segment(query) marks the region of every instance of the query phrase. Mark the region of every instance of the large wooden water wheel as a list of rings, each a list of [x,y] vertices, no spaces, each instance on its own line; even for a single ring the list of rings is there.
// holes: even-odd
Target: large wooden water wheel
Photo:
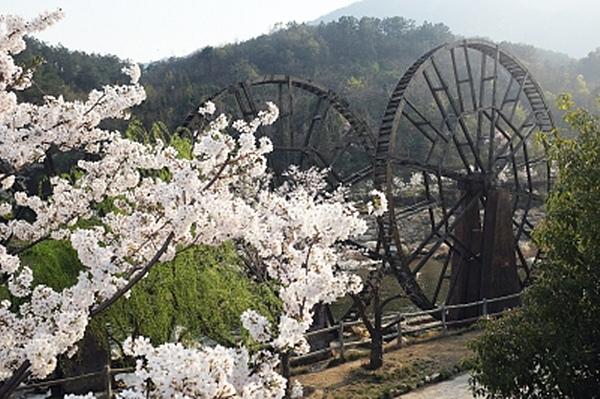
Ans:
[[[314,167],[321,169],[329,169],[328,179],[331,189],[341,184],[348,186],[372,177],[373,156],[375,143],[374,135],[365,122],[351,110],[347,102],[331,90],[305,79],[284,75],[270,75],[260,78],[234,84],[204,99],[202,104],[210,100],[216,104],[218,112],[223,112],[231,118],[249,120],[255,117],[260,109],[264,109],[267,101],[273,102],[279,107],[280,116],[275,125],[259,129],[258,136],[268,136],[274,144],[274,150],[268,161],[277,178],[291,165],[295,165],[302,169]],[[191,130],[201,128],[206,122],[203,116],[194,111],[186,119],[183,125]]]
[[[404,74],[391,96],[379,132],[374,170],[375,185],[387,194],[390,209],[381,221],[382,235],[389,263],[399,283],[414,304],[423,309],[430,309],[440,303],[457,304],[519,292],[528,283],[532,263],[538,259],[538,252],[531,243],[531,233],[551,181],[550,167],[541,144],[534,139],[537,133],[546,134],[555,128],[541,89],[527,70],[519,61],[493,43],[468,40],[438,47],[419,58]],[[428,278],[428,287],[420,280],[424,273]],[[500,308],[514,303],[497,303]],[[455,314],[456,318],[467,316]]]

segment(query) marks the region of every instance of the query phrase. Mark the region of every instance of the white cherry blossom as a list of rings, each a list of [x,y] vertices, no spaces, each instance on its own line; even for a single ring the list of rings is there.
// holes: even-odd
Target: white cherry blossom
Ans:
[[[179,250],[196,244],[217,245],[230,240],[241,241],[255,249],[269,277],[278,288],[284,311],[272,326],[264,316],[249,308],[242,316],[243,325],[264,350],[251,354],[247,348],[202,347],[186,348],[179,344],[165,344],[155,348],[140,336],[125,343],[130,355],[137,357],[136,382],[120,396],[124,398],[146,398],[146,380],[153,380],[151,397],[242,398],[282,398],[287,382],[277,373],[279,354],[303,353],[309,349],[304,334],[312,323],[314,305],[332,302],[347,293],[361,290],[360,278],[344,270],[348,258],[340,243],[367,230],[354,205],[345,201],[344,188],[325,195],[323,172],[290,170],[285,184],[273,191],[266,157],[273,147],[269,139],[254,136],[260,126],[273,124],[280,113],[272,102],[252,120],[232,122],[220,114],[195,136],[192,159],[186,159],[166,143],[144,144],[127,139],[118,132],[103,130],[99,123],[108,118],[127,118],[130,108],[145,100],[145,91],[139,84],[140,73],[138,65],[126,66],[122,71],[132,79],[128,85],[107,86],[89,93],[87,100],[69,102],[60,97],[46,97],[41,105],[18,102],[14,91],[27,87],[31,74],[15,65],[13,57],[25,48],[24,35],[41,30],[61,17],[59,12],[45,14],[29,22],[14,16],[0,16],[0,188],[3,200],[0,210],[3,215],[12,213],[13,206],[27,208],[35,218],[0,218],[0,277],[15,300],[0,304],[0,381],[8,379],[23,364],[35,378],[44,378],[56,368],[58,355],[72,355],[92,316],[106,308],[131,288],[157,262],[172,260]],[[32,269],[20,263],[20,254],[27,245],[52,238],[66,240],[73,247],[83,267],[75,284],[58,292],[40,283],[34,287]],[[53,176],[50,180],[51,193],[44,197],[23,191],[15,182],[25,177],[24,171],[56,153],[74,150],[95,155],[91,159],[77,162],[77,174],[71,178]],[[385,196],[377,194],[378,202],[373,213],[378,214],[386,207]],[[206,115],[215,113],[214,104],[208,103],[197,111]],[[108,201],[114,205],[109,212],[100,211],[100,205]]]

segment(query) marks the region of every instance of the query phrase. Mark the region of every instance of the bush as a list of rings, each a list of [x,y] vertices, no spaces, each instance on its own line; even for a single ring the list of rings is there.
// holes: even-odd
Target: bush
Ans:
[[[144,335],[157,345],[173,339],[175,335],[184,340],[208,339],[227,346],[237,343],[241,325],[240,316],[246,309],[251,308],[274,319],[280,307],[274,289],[266,285],[257,284],[242,273],[239,258],[232,243],[218,247],[196,246],[181,253],[173,261],[157,264],[143,280],[134,287],[129,298],[122,298],[90,325],[96,338],[104,343],[108,337],[116,345],[130,335]],[[67,242],[49,240],[38,243],[23,254],[22,261],[33,269],[34,285],[43,283],[57,290],[72,285],[82,267],[75,252]],[[0,300],[9,298],[8,290],[1,290]],[[19,303],[15,298],[10,298],[17,307]]]
[[[583,109],[575,107],[570,97],[565,95],[559,100],[559,107],[565,111],[564,121],[579,135],[576,140],[562,138],[557,134],[547,141],[550,158],[557,163],[559,176],[546,205],[547,218],[536,231],[536,240],[546,255],[546,259],[536,272],[534,284],[525,294],[523,307],[500,320],[488,323],[483,334],[473,345],[476,355],[473,373],[473,384],[478,395],[490,398],[600,398],[600,248],[599,244],[600,234],[600,118]]]

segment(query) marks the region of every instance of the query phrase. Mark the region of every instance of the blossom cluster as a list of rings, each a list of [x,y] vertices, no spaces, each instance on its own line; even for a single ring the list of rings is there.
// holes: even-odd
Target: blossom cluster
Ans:
[[[30,73],[15,65],[13,56],[24,49],[23,36],[39,30],[61,18],[60,11],[27,21],[17,17],[0,17],[0,280],[7,286],[11,299],[0,303],[0,382],[21,366],[28,363],[32,376],[42,379],[55,369],[58,355],[74,353],[92,315],[120,297],[157,262],[173,259],[179,249],[199,244],[216,245],[228,240],[241,240],[255,249],[269,277],[277,283],[284,310],[274,326],[251,308],[242,317],[243,325],[266,350],[251,355],[246,348],[187,348],[175,343],[152,348],[142,337],[125,343],[130,354],[138,358],[135,383],[121,395],[125,398],[146,397],[146,380],[152,380],[151,397],[256,398],[281,398],[287,381],[275,372],[279,353],[302,353],[308,349],[304,335],[312,321],[315,304],[328,303],[349,292],[357,292],[361,287],[360,279],[344,270],[344,250],[338,243],[366,231],[366,225],[341,189],[326,195],[316,189],[324,186],[322,172],[289,170],[287,182],[274,190],[265,157],[273,149],[269,139],[255,135],[260,126],[272,124],[278,118],[278,109],[271,103],[252,120],[234,122],[219,114],[202,130],[195,133],[191,157],[164,143],[143,144],[123,137],[119,132],[103,130],[99,123],[108,118],[127,118],[129,108],[142,102],[146,96],[139,82],[140,68],[132,64],[122,70],[131,79],[128,85],[108,86],[91,92],[85,101],[66,101],[61,97],[46,97],[41,105],[18,102],[15,92],[30,85]],[[20,255],[27,245],[51,238],[69,241],[83,266],[75,284],[60,291],[35,282],[33,270],[21,262]],[[50,177],[51,193],[43,196],[25,191],[26,170],[59,152],[75,150],[94,155],[78,162],[73,177]],[[203,115],[214,114],[215,104],[208,103],[199,110]],[[33,218],[19,218],[16,209],[27,209]],[[386,199],[381,196],[378,213]],[[110,211],[101,205],[111,203]]]
[[[285,379],[274,371],[276,360],[270,354],[261,352],[251,356],[245,348],[225,348],[220,346],[214,347],[185,348],[180,343],[167,343],[155,349],[144,337],[124,342],[124,347],[129,355],[143,357],[146,361],[138,360],[136,367],[136,371],[130,384],[131,388],[119,393],[119,397],[125,399],[143,399],[147,397],[147,381],[153,381],[152,397],[169,398],[175,397],[196,398],[233,398],[256,399],[279,398],[284,395],[286,384]],[[249,367],[258,363],[259,367]]]
[[[275,371],[278,364],[278,353],[305,353],[309,349],[305,334],[312,323],[315,305],[319,303],[330,303],[349,292],[357,293],[361,288],[360,278],[346,271],[346,252],[336,244],[366,230],[366,224],[359,216],[353,205],[343,201],[344,193],[342,189],[330,194],[319,193],[314,189],[325,185],[323,172],[291,170],[286,175],[289,180],[276,190],[256,189],[243,213],[233,213],[233,221],[222,216],[219,224],[221,229],[233,222],[243,223],[243,228],[231,229],[231,237],[239,237],[254,248],[263,263],[268,275],[279,287],[278,295],[283,305],[283,311],[275,325],[271,325],[267,318],[252,309],[247,310],[241,317],[243,326],[264,350],[250,357],[245,348],[233,349],[218,347],[210,349],[204,347],[187,349],[178,344],[165,344],[153,349],[139,339],[134,341],[132,353],[144,359],[137,364],[136,381],[125,394],[125,398],[144,398],[148,388],[145,382],[149,379],[154,382],[150,397],[166,397],[175,392],[192,397],[215,397],[204,391],[209,387],[225,397],[240,398],[282,398],[287,384]],[[189,360],[187,371],[202,372],[198,368],[206,366],[206,360],[218,356],[221,369],[210,367],[216,374],[202,373],[203,378],[189,378],[186,373],[175,374],[169,359],[198,359],[201,365]],[[315,185],[305,185],[307,181],[319,183]],[[235,124],[243,129],[248,125]],[[302,390],[295,386],[297,395]]]
[[[372,199],[367,205],[367,210],[369,214],[376,216],[383,216],[388,207],[388,203],[387,198],[384,193],[378,190],[372,190],[370,193]]]

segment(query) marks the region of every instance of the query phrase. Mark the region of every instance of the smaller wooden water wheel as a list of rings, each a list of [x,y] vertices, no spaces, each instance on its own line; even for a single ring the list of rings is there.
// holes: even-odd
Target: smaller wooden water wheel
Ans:
[[[404,291],[419,308],[430,309],[440,303],[457,304],[519,292],[529,281],[531,266],[538,260],[538,252],[531,242],[531,234],[550,184],[550,167],[543,147],[534,138],[537,133],[546,134],[554,129],[553,121],[540,88],[526,68],[515,58],[493,43],[469,40],[441,46],[425,54],[406,71],[391,96],[379,131],[374,172],[376,186],[386,193],[390,207],[382,222],[382,236],[391,267]],[[495,304],[487,310],[491,312],[515,304],[514,300]],[[472,312],[453,312],[452,318],[464,318]]]
[[[349,194],[364,195],[366,187],[372,187],[373,159],[375,144],[374,134],[361,117],[351,110],[347,102],[331,90],[309,80],[285,75],[270,75],[253,80],[236,83],[203,99],[199,106],[211,101],[215,103],[218,113],[223,113],[233,120],[242,119],[248,121],[256,117],[259,111],[264,108],[267,102],[274,102],[280,110],[279,120],[273,125],[262,127],[256,135],[269,137],[273,143],[274,149],[268,158],[270,169],[274,171],[276,184],[282,180],[282,174],[293,164],[303,170],[313,167],[320,169],[327,169],[328,189],[332,190],[342,185],[351,188]],[[321,328],[331,325],[334,321],[329,306],[319,306],[315,310],[315,322],[312,328]],[[182,125],[192,131],[200,129],[208,123],[207,119],[194,110],[188,116]],[[320,336],[309,340],[313,350],[328,347],[331,337]],[[357,189],[361,185],[366,186]]]
[[[210,100],[216,104],[218,113],[224,113],[234,120],[239,119],[250,120],[255,117],[260,109],[264,109],[267,101],[273,102],[279,107],[280,117],[273,126],[262,127],[257,136],[268,136],[274,144],[274,150],[269,159],[270,168],[275,171],[276,178],[291,165],[297,165],[301,170],[315,166],[320,169],[329,168],[328,181],[332,188],[342,184],[350,186],[372,176],[372,160],[375,139],[373,134],[365,122],[351,110],[347,102],[332,91],[318,84],[305,79],[284,75],[269,75],[254,80],[241,82],[230,86],[204,99],[202,104]],[[202,116],[194,111],[187,118],[183,125],[191,130],[200,128],[206,122]]]

